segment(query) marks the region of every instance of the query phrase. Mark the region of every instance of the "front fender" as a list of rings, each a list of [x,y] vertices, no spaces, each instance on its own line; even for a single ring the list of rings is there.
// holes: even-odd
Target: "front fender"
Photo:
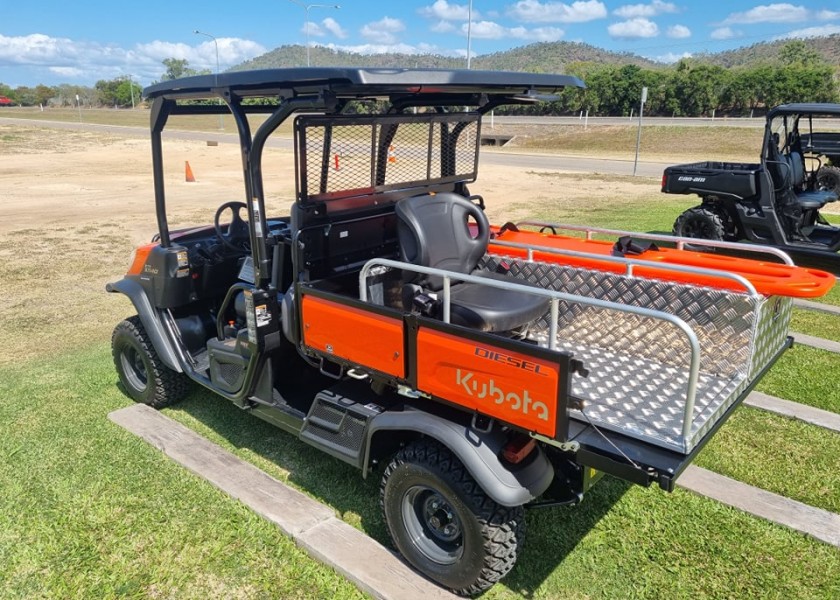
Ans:
[[[137,282],[126,277],[116,282],[106,284],[106,291],[113,293],[121,293],[125,295],[131,300],[144,327],[159,357],[166,366],[177,372],[184,372],[178,360],[176,352],[165,332],[158,316],[157,312],[151,304],[147,295],[141,285]]]
[[[437,440],[456,455],[483,490],[498,504],[510,507],[526,504],[541,495],[550,485],[554,476],[554,470],[547,457],[538,446],[534,451],[537,456],[521,465],[503,464],[499,457],[508,436],[497,427],[489,433],[480,432],[459,423],[416,409],[408,409],[401,412],[385,412],[376,416],[369,425],[364,464],[365,473],[368,468],[373,437],[379,431],[407,431],[419,433]]]

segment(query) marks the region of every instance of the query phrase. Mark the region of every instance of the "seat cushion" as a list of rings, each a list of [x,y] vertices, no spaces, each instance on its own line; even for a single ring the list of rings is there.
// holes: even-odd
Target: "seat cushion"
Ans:
[[[451,312],[450,319],[452,323],[488,332],[496,332],[513,330],[539,318],[549,310],[549,302],[546,298],[517,291],[508,290],[470,283],[452,284],[451,291]],[[531,286],[528,282],[488,272],[478,272],[473,275]]]
[[[837,195],[832,191],[809,191],[796,194],[797,203],[804,209],[821,209],[826,203],[838,200],[837,199]]]

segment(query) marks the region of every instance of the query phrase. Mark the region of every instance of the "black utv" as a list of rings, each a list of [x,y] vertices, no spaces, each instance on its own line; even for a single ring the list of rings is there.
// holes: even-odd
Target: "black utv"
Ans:
[[[698,194],[702,200],[701,204],[682,213],[673,224],[674,236],[731,241],[743,240],[780,247],[793,256],[798,262],[840,274],[840,226],[831,225],[820,212],[827,204],[837,201],[840,190],[840,104],[787,104],[768,111],[759,163],[742,163],[709,161],[667,167],[662,178],[662,192],[678,194]]]

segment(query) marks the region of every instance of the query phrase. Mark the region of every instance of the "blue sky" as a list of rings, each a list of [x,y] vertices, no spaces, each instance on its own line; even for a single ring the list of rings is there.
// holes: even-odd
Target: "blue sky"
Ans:
[[[215,69],[215,46],[211,38],[192,33],[197,29],[217,37],[222,70],[285,44],[305,44],[305,8],[291,0],[241,3],[206,0],[199,2],[147,0],[132,4],[98,0],[75,2],[0,0],[0,82],[13,86],[66,83],[92,85],[95,81],[130,74],[145,86],[164,72],[161,60],[171,57],[187,59],[192,67]],[[540,41],[567,41],[584,42],[614,51],[627,51],[668,63],[684,56],[739,47],[773,39],[840,33],[840,6],[836,0],[817,0],[808,3],[737,0],[714,2],[707,0],[562,0],[472,0],[472,54],[485,54]],[[309,10],[310,43],[364,53],[394,51],[466,56],[468,0],[404,0],[377,2],[337,0],[341,7],[312,6]]]

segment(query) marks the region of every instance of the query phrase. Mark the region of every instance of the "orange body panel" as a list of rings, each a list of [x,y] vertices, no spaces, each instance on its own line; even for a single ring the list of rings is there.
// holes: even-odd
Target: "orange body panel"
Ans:
[[[152,249],[158,245],[157,243],[150,243],[136,248],[134,254],[132,262],[126,275],[139,275],[143,270],[145,264]]]
[[[422,327],[417,334],[417,386],[420,390],[528,430],[554,437],[556,433],[558,387],[561,382],[558,364],[522,354]]]
[[[305,345],[314,349],[399,378],[404,378],[405,372],[403,349],[403,323],[401,319],[393,318],[347,306],[309,295],[304,295],[302,304],[303,322],[302,330]]]
[[[822,270],[790,266],[753,259],[748,259],[717,254],[663,248],[658,250],[649,250],[629,258],[665,264],[715,269],[741,275],[751,282],[758,292],[767,296],[775,295],[807,298],[824,296],[836,282],[833,275]],[[613,242],[526,231],[504,231],[497,239],[511,242],[611,256]],[[655,266],[634,266],[634,274],[640,277],[695,284],[714,288],[743,291],[743,287],[733,280],[656,268]],[[538,261],[618,273],[625,273],[625,265],[600,260],[596,257],[587,258],[535,252],[534,259]],[[523,257],[527,254],[524,250],[494,245],[491,239],[489,250],[492,254]],[[493,231],[498,234],[499,229],[494,226]]]

